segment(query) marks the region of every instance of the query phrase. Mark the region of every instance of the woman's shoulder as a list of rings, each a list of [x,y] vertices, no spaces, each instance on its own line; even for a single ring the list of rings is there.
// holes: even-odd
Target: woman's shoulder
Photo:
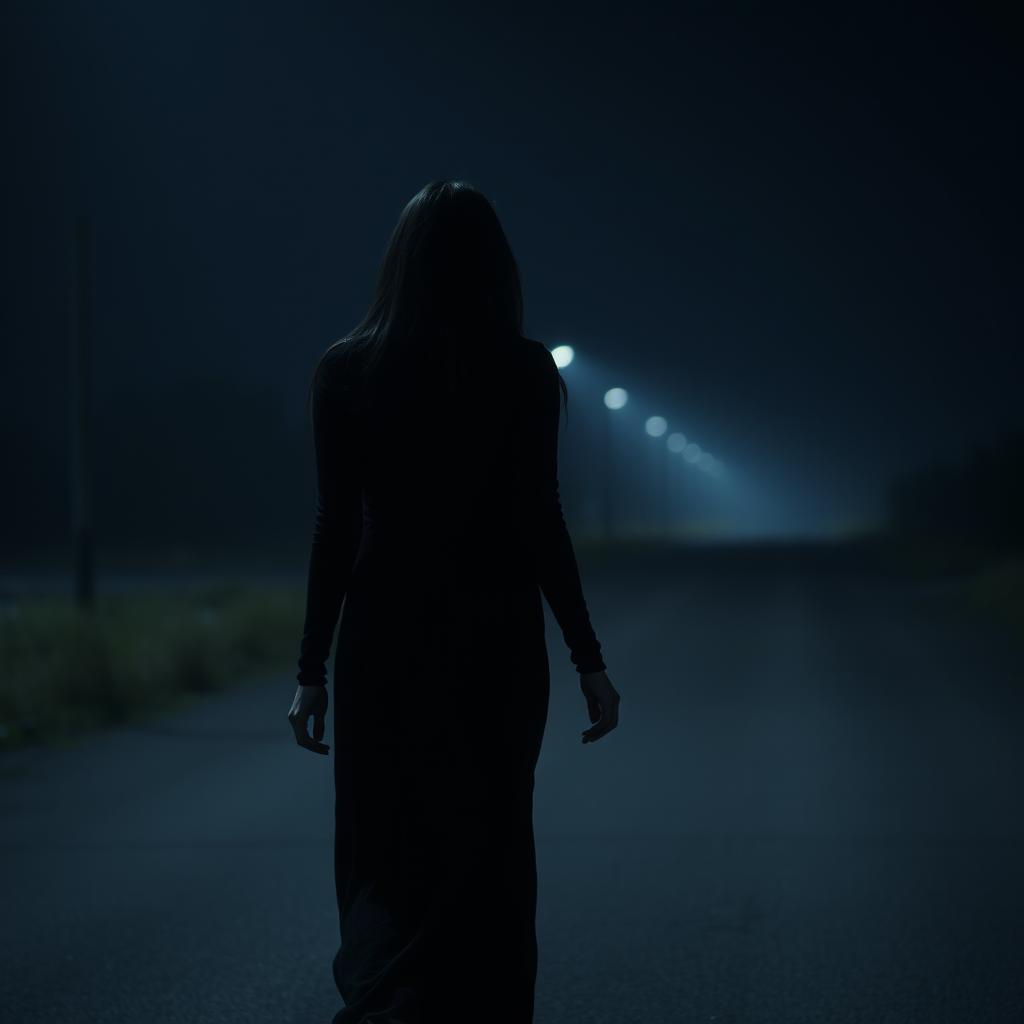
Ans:
[[[332,374],[358,373],[358,364],[363,346],[355,339],[346,337],[331,343],[323,353],[320,365],[325,372]]]
[[[336,410],[344,409],[351,413],[359,412],[364,407],[366,400],[361,366],[362,346],[350,339],[344,338],[332,343],[322,354],[317,364],[314,377],[314,392],[320,401],[326,402]]]
[[[348,390],[355,387],[359,382],[361,374],[361,346],[351,339],[344,338],[334,342],[322,353],[316,368],[316,383],[321,390],[332,391],[337,389]]]
[[[531,338],[524,338],[526,345],[527,366],[528,374],[544,395],[557,388],[560,375],[559,370],[551,351],[546,344]]]
[[[550,372],[557,372],[547,346],[535,339],[521,334],[509,332],[495,334],[485,338],[468,336],[466,342],[471,361],[485,374],[490,375],[497,386],[502,381],[510,387],[520,387],[525,379],[535,381],[546,376]]]
[[[536,357],[542,353],[548,353],[547,346],[538,340],[528,336],[521,335],[518,340],[528,351]]]
[[[549,349],[544,343],[533,338],[524,336],[521,338],[524,354],[530,367],[538,372],[548,372],[553,368],[557,373],[557,367]]]

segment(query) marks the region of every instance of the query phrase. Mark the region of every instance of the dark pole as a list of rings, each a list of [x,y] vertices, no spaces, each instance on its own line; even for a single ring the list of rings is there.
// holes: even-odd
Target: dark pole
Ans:
[[[75,234],[74,311],[71,352],[71,509],[74,575],[74,599],[79,608],[89,609],[93,608],[95,594],[93,525],[92,521],[91,396],[91,296],[90,233],[88,219],[83,215],[78,218]]]
[[[653,491],[652,537],[663,539],[667,533],[668,514],[666,505],[667,499],[667,482],[665,474],[666,468],[665,457],[666,451],[664,439],[664,435],[650,438],[650,443],[653,447],[652,487]]]
[[[613,533],[614,464],[612,420],[614,411],[606,406],[604,410],[603,421],[603,454],[604,458],[603,477],[603,502],[604,534],[606,541],[611,541]]]
[[[675,495],[679,487],[679,464],[683,458],[676,453],[666,449],[666,463],[665,477],[668,482],[668,490],[669,496],[666,502],[666,507],[669,511],[669,539],[675,542],[679,524],[678,500]]]
[[[670,476],[671,464],[670,452],[667,446],[667,442],[660,443],[660,477],[662,493],[663,533],[665,541],[671,540],[672,520]]]
[[[674,528],[675,524],[674,513],[675,498],[674,493],[674,478],[675,454],[666,446],[666,467],[665,471],[666,489],[666,512],[667,538],[670,542],[674,540]]]

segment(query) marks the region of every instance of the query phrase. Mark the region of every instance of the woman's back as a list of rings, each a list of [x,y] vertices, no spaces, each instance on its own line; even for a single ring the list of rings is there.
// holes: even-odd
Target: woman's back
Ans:
[[[374,380],[366,370],[366,349],[347,342],[332,350],[326,376],[330,399],[349,411],[349,422],[335,425],[356,449],[357,467],[345,459],[338,471],[359,472],[362,489],[362,543],[353,584],[380,579],[380,572],[415,572],[432,565],[444,571],[445,579],[487,583],[522,582],[535,574],[530,553],[536,538],[541,447],[540,420],[552,382],[544,367],[550,356],[538,341],[500,336],[489,338],[444,338],[423,340],[418,349],[404,353],[404,362]]]

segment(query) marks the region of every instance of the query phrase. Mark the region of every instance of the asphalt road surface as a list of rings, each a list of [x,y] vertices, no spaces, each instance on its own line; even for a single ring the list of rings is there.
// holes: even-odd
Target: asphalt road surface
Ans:
[[[553,620],[547,618],[553,697],[534,801],[540,881],[537,1024],[787,1024],[1024,1022],[1024,651],[1006,632],[952,611],[943,587],[895,578],[847,557],[709,553],[584,565],[584,583],[612,677],[623,696],[619,730],[594,745],[581,745],[585,706]],[[332,791],[328,760],[296,747],[286,720],[295,682],[285,673],[210,699],[182,713],[95,734],[68,748],[0,756],[3,876],[0,1018],[5,1021],[327,1023],[340,1004],[329,973],[337,932],[331,872]]]

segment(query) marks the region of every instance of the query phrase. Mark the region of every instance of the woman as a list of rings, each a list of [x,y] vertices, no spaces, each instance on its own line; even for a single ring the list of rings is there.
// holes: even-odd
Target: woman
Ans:
[[[357,328],[323,354],[313,376],[311,398],[318,490],[298,677],[299,685],[289,716],[299,745],[325,755],[326,661],[344,598],[335,659],[335,872],[341,941],[332,969],[345,1005],[332,1024],[527,1024],[532,1020],[537,959],[535,924],[537,882],[532,815],[533,779],[548,710],[549,676],[541,592],[553,611],[577,671],[592,724],[582,741],[595,741],[617,725],[619,697],[609,679],[589,616],[559,498],[557,467],[560,374],[545,346],[522,336],[522,300],[517,266],[492,204],[477,190],[460,181],[426,185],[406,206],[387,246],[370,311]]]

